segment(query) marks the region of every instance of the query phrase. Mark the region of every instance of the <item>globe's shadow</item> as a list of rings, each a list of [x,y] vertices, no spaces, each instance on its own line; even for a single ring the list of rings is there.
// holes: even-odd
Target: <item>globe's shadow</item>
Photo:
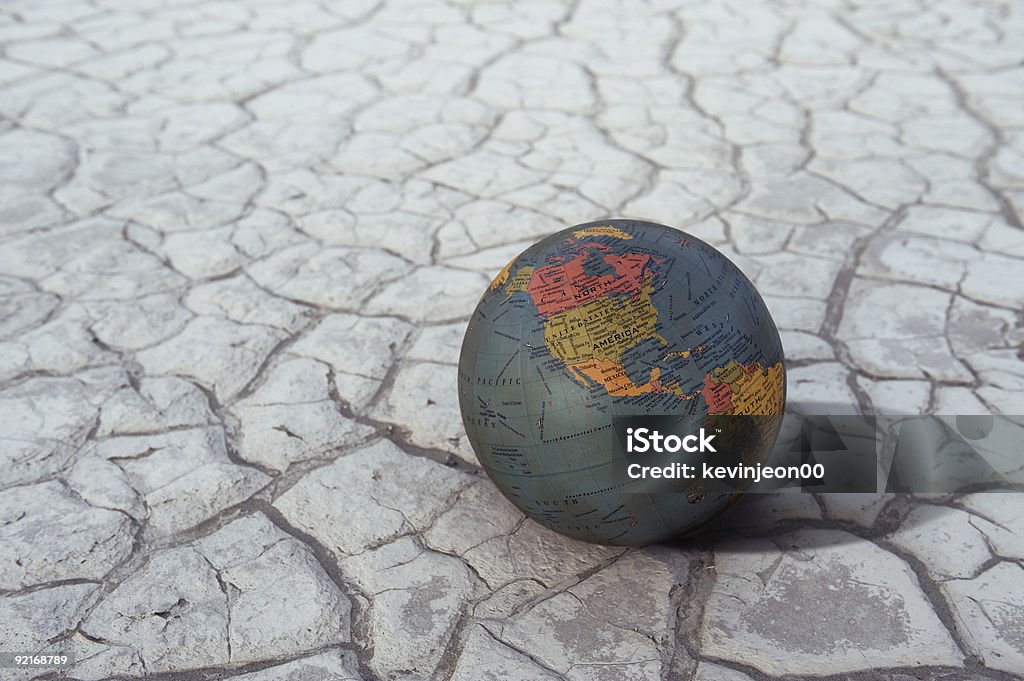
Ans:
[[[835,543],[855,543],[886,535],[899,524],[906,530],[908,522],[914,523],[914,516],[906,517],[913,495],[887,492],[833,493],[814,493],[793,489],[783,492],[745,494],[716,518],[694,532],[670,541],[666,545],[686,549],[700,548],[711,549],[728,544],[728,550],[734,552],[764,552],[764,539],[777,537],[802,529],[832,529],[844,531],[835,535]],[[857,407],[851,404],[789,401],[786,409],[787,415],[812,416],[857,416]],[[772,456],[780,449],[788,446],[781,435]]]

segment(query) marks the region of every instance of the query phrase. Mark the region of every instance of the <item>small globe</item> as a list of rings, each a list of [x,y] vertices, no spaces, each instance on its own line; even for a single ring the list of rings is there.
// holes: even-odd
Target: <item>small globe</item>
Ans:
[[[459,400],[465,429],[480,463],[501,492],[527,516],[557,532],[592,543],[636,545],[662,541],[697,529],[735,502],[743,490],[710,489],[700,480],[623,480],[626,456],[620,425],[636,418],[684,419],[690,427],[718,425],[715,429],[748,465],[766,460],[778,434],[786,398],[782,345],[773,320],[754,286],[728,258],[707,243],[671,227],[627,219],[580,224],[549,236],[517,256],[497,276],[484,293],[468,325],[459,360]],[[722,434],[721,423],[741,424]],[[727,421],[736,416],[757,419]]]

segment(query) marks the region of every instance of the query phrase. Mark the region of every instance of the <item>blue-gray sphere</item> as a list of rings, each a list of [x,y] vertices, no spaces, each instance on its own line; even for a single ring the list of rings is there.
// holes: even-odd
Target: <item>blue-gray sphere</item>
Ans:
[[[760,416],[762,425],[732,440],[745,464],[765,461],[777,436],[785,401],[785,375],[781,339],[762,298],[741,271],[717,249],[690,235],[663,225],[631,220],[610,220],[578,225],[544,238],[511,261],[488,286],[469,322],[459,361],[459,399],[464,425],[479,462],[500,490],[529,517],[562,534],[600,544],[635,545],[662,541],[697,529],[735,502],[740,492],[710,491],[698,481],[622,481],[626,454],[617,425],[636,417],[677,417],[696,427],[729,416]]]

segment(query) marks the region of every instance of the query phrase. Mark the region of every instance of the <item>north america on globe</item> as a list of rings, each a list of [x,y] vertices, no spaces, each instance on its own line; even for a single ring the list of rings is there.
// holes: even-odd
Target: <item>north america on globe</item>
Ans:
[[[529,516],[563,534],[598,543],[635,544],[664,540],[703,525],[737,499],[737,493],[709,492],[699,482],[677,483],[676,487],[632,485],[617,475],[626,456],[616,427],[634,418],[667,418],[685,429],[731,423],[719,440],[739,444],[745,464],[765,461],[777,434],[786,396],[782,345],[768,309],[748,279],[722,253],[696,238],[666,226],[631,220],[610,220],[571,227],[540,241],[507,264],[484,293],[468,327],[459,364],[459,391],[464,423],[482,465],[504,494]],[[728,417],[765,417],[739,421]]]

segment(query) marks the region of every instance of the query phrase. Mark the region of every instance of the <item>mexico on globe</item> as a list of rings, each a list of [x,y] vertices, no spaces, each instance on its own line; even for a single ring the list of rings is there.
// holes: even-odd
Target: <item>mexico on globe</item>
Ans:
[[[504,495],[529,517],[555,531],[587,542],[636,546],[666,540],[698,529],[735,502],[749,483],[749,476],[721,474],[733,470],[752,470],[768,459],[782,423],[786,386],[781,339],[762,298],[741,271],[717,249],[682,231],[649,222],[616,219],[573,226],[543,239],[512,260],[488,286],[470,320],[459,359],[459,401],[466,432],[481,465]]]

